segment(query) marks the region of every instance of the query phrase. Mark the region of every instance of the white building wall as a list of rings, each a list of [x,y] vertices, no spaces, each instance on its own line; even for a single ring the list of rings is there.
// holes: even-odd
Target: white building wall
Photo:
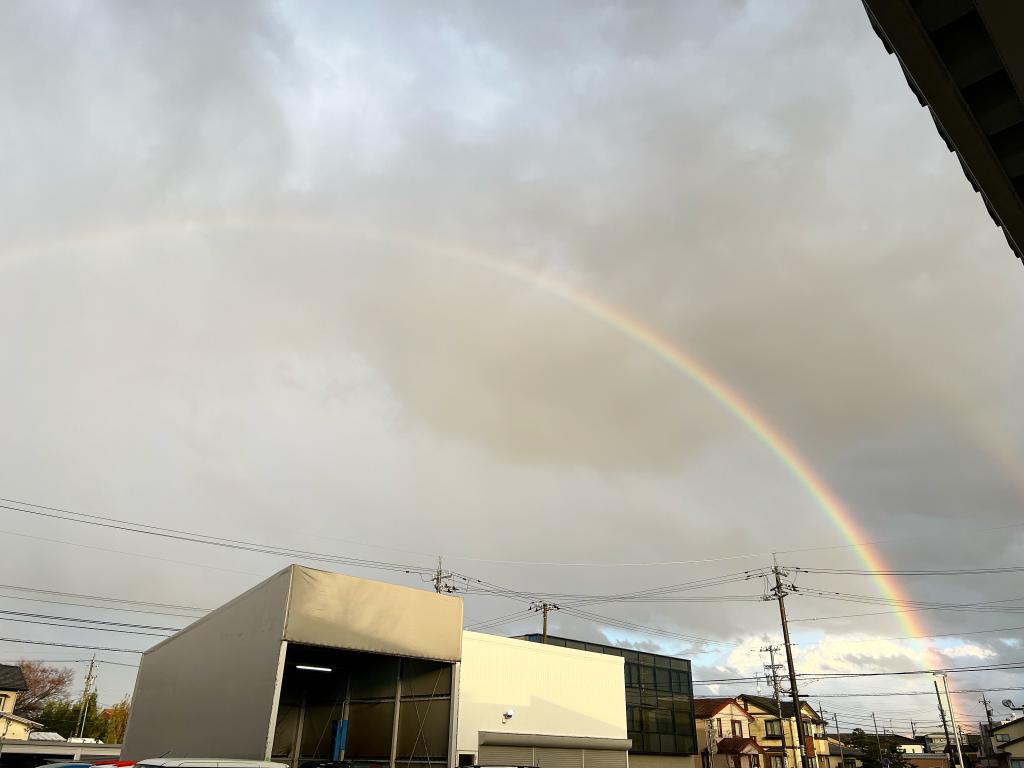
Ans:
[[[459,753],[478,753],[480,732],[620,739],[627,738],[623,658],[470,632],[464,632],[458,706],[457,749]],[[504,724],[502,714],[510,709],[515,715]]]

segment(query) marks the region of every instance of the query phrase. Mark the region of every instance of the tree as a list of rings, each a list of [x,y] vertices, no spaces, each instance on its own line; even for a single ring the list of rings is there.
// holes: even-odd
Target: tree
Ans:
[[[123,699],[113,706],[104,710],[100,714],[105,723],[105,730],[102,739],[107,744],[121,744],[125,735],[131,708],[131,698],[126,695]]]
[[[74,674],[72,669],[50,666],[37,661],[21,660],[19,665],[29,690],[20,693],[16,698],[14,714],[36,721],[47,703],[55,699],[66,698],[73,680]]]
[[[38,720],[43,726],[44,730],[57,732],[65,738],[75,737],[79,736],[79,728],[82,709],[82,700],[60,699],[50,699],[39,714]],[[106,723],[97,710],[97,694],[93,690],[86,699],[85,726],[81,736],[88,738],[103,739],[106,729]]]
[[[887,749],[884,756],[889,759],[889,768],[913,768],[912,764],[907,758],[905,753],[893,747],[891,749]]]
[[[874,737],[868,736],[862,728],[855,728],[852,732],[849,741],[850,745],[862,753],[861,761],[862,759],[863,768],[881,768],[881,756],[879,752],[877,741]]]

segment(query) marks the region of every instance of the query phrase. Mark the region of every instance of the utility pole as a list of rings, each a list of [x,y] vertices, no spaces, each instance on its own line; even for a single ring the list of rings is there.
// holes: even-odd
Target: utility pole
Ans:
[[[530,610],[537,612],[542,612],[543,618],[542,644],[547,644],[548,638],[548,617],[549,611],[558,610],[561,608],[556,604],[543,601],[530,604]]]
[[[435,592],[439,593],[450,594],[456,592],[455,587],[451,580],[455,577],[453,573],[443,570],[442,563],[442,559],[439,555],[437,568],[432,579],[434,586]]]
[[[946,743],[946,748],[948,751],[951,747],[949,732],[947,725],[947,721],[937,680],[933,679],[936,695],[938,702],[938,707]]]
[[[83,693],[81,701],[81,710],[79,714],[79,721],[77,731],[78,738],[84,737],[84,731],[87,723],[88,705],[88,700],[90,689],[94,679],[95,654],[90,663],[85,679]]]
[[[961,740],[957,728],[956,716],[952,706],[948,688],[946,673],[942,673],[941,676],[943,680],[943,687],[945,695],[947,708],[949,709],[950,721],[953,729],[957,751],[957,754],[960,768],[966,768],[961,747]]]
[[[992,718],[992,709],[987,699],[985,692],[983,690],[981,702],[984,707],[986,715],[988,729],[982,741],[985,756],[991,756],[992,749],[992,745],[991,741],[994,728],[994,724]]]
[[[787,593],[782,581],[782,571],[778,565],[777,560],[773,554],[773,570],[775,581],[775,586],[771,591],[774,598],[778,601],[791,688],[791,695],[796,723],[797,733],[796,737],[799,745],[799,759],[801,768],[806,768],[806,737],[794,663],[784,599]]]
[[[876,744],[878,749],[879,755],[879,761],[883,760],[882,750],[879,735],[876,717],[874,712],[872,712],[872,718],[874,725],[874,731],[876,738]]]
[[[761,649],[762,652],[769,652],[770,663],[765,669],[770,673],[774,698],[778,714],[783,758],[783,762],[784,768],[789,768],[789,764],[785,733],[785,721],[783,717],[782,707],[780,697],[780,686],[778,676],[778,672],[781,668],[781,664],[776,664],[775,659],[775,653],[779,650],[778,646],[769,645]]]
[[[717,741],[715,737],[714,725],[712,719],[709,717],[706,721],[706,735],[708,755],[708,768],[714,768],[714,759],[717,752]]]
[[[845,760],[844,747],[839,726],[838,715],[833,713],[837,733],[836,734],[839,745],[842,768],[845,768]]]

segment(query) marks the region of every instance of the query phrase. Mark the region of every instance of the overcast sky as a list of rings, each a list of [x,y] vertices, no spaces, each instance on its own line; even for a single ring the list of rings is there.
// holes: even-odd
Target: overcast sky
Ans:
[[[347,556],[428,567],[440,554],[452,570],[528,592],[608,594],[765,567],[773,550],[787,566],[864,567],[815,499],[756,435],[687,377],[621,331],[522,275],[536,274],[606,303],[710,367],[810,461],[892,568],[966,568],[1021,564],[1024,553],[1021,392],[1024,272],[855,1],[775,3],[471,3],[11,2],[0,5],[0,333],[0,496],[96,515]],[[289,559],[156,538],[0,509],[0,584],[179,605],[213,607],[287,564]],[[760,647],[780,636],[774,604],[752,601],[602,604],[595,613],[721,643],[698,645],[554,614],[555,633],[644,645],[694,658],[700,679],[760,673]],[[1019,575],[903,579],[912,599],[961,603],[1017,599],[1007,611],[917,611],[948,665],[1020,660],[1024,602]],[[895,614],[794,623],[801,672],[918,669],[929,662]],[[142,650],[156,638],[13,622],[7,615],[0,636]],[[0,609],[178,627],[184,618],[37,602],[4,587]],[[883,717],[937,720],[933,698],[832,699],[851,727],[874,707]],[[807,682],[805,694],[929,689],[928,677]],[[794,619],[883,611],[887,608],[796,594],[789,601]],[[803,574],[798,586],[878,597],[871,578]],[[2,642],[0,658],[87,659],[91,651]],[[133,687],[132,667],[101,666],[100,701],[113,702]],[[523,609],[505,598],[466,595],[468,623]],[[958,687],[1024,687],[1017,673],[956,675]],[[758,597],[765,587],[758,579],[683,594]],[[348,567],[346,572],[423,587],[420,576]],[[526,613],[490,632],[535,631],[540,619]],[[978,720],[977,694],[964,694],[958,710]],[[136,664],[133,654],[100,652],[103,659]]]

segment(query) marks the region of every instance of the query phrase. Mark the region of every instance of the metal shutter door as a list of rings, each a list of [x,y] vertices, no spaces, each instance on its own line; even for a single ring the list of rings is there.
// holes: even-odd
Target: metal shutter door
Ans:
[[[536,764],[542,768],[583,768],[583,750],[579,749],[555,748],[536,748]]]
[[[625,751],[609,750],[585,750],[585,754],[584,758],[585,768],[627,768],[627,754]]]
[[[482,745],[479,749],[478,761],[480,765],[485,766],[491,765],[496,766],[500,765],[509,766],[534,766],[534,751],[532,747],[515,747]]]

